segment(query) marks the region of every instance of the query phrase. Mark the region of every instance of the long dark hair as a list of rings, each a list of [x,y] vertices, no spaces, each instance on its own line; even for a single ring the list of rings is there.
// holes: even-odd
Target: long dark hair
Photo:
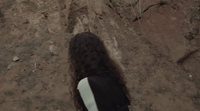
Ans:
[[[108,76],[115,81],[120,84],[122,88],[129,100],[130,100],[130,95],[126,86],[126,82],[124,79],[124,77],[120,68],[109,56],[109,55],[105,47],[103,42],[95,34],[88,32],[84,32],[76,35],[70,40],[69,45],[69,58],[70,68],[71,74],[70,72],[71,80],[70,93],[73,100],[74,100],[74,104],[77,110],[82,111],[80,96],[78,93],[77,86],[78,82],[82,79],[89,76],[99,76],[104,75]]]

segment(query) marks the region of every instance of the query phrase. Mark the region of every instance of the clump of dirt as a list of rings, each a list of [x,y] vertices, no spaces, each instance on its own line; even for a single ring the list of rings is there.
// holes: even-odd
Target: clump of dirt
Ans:
[[[62,111],[66,110],[70,111],[74,110],[73,102],[70,99],[69,89],[70,81],[68,69],[68,44],[70,39],[76,34],[80,32],[89,31],[99,35],[110,53],[110,57],[117,62],[122,69],[127,80],[127,85],[131,95],[131,102],[130,111],[136,110],[139,111],[168,111],[166,110],[179,111],[187,110],[192,111],[198,111],[200,107],[199,90],[200,92],[200,80],[199,71],[200,63],[199,59],[200,53],[199,49],[200,39],[199,28],[200,24],[199,19],[200,10],[198,1],[194,0],[173,0],[169,1],[163,0],[153,0],[149,1],[143,0],[106,0],[102,1],[96,0],[0,0],[0,84],[0,110],[16,110],[33,111],[38,110],[42,111],[46,110],[51,111]],[[16,61],[12,60],[17,57]]]

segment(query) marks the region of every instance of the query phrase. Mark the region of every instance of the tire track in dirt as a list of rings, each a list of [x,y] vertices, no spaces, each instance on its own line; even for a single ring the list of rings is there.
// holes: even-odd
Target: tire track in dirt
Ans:
[[[138,27],[136,23],[131,20],[138,14],[137,9],[139,2],[134,8],[130,5],[134,6],[133,2],[126,4],[128,0],[112,0],[113,3],[118,13],[117,13],[107,5],[105,1],[93,0],[29,0],[32,2],[23,4],[21,0],[19,0],[18,4],[14,4],[14,8],[3,13],[5,17],[5,27],[1,28],[1,34],[2,52],[0,56],[3,59],[0,59],[1,65],[7,65],[16,53],[11,53],[16,49],[21,49],[26,58],[21,55],[17,55],[22,61],[16,67],[11,69],[6,74],[1,75],[0,82],[1,82],[0,89],[0,110],[13,110],[14,107],[17,110],[44,110],[55,111],[59,110],[63,111],[66,110],[73,111],[73,103],[71,102],[68,90],[69,82],[69,78],[67,69],[68,65],[67,60],[67,47],[65,48],[61,45],[65,42],[64,38],[70,39],[76,33],[88,30],[98,35],[104,41],[106,46],[110,53],[110,56],[125,68],[124,74],[127,79],[127,85],[130,91],[132,98],[132,103],[130,107],[130,111],[134,110],[141,111],[147,110],[150,111],[164,111],[168,110],[177,111],[181,110],[199,111],[194,106],[198,107],[199,99],[199,94],[195,92],[198,91],[195,87],[194,81],[199,82],[196,76],[192,73],[183,71],[180,67],[171,61],[165,56],[160,53],[155,46],[151,44],[145,36],[134,30]],[[5,33],[16,28],[23,33],[23,37],[21,37],[16,33],[19,31],[13,31],[14,37]],[[53,52],[49,52],[49,46],[54,46],[58,48],[58,54]],[[31,41],[25,41],[18,43],[18,37],[31,39]],[[31,7],[32,3],[38,4],[37,8]],[[37,71],[32,72],[35,68],[34,64],[37,64]],[[151,7],[145,13],[150,11],[156,7]],[[20,48],[17,48],[16,44],[20,44]],[[146,2],[154,4],[151,0]],[[120,2],[124,2],[124,4],[119,4]],[[88,24],[90,25],[90,29],[88,28]],[[132,8],[134,11],[130,12]],[[119,13],[122,18],[119,17]],[[44,40],[39,38],[45,38]],[[19,105],[25,105],[22,107]]]
[[[74,1],[73,1],[70,6],[69,11],[68,20],[66,32],[69,33],[73,33],[74,35],[79,32],[88,31],[89,31],[88,20],[88,7],[86,6],[81,7]]]
[[[62,28],[62,32],[67,31],[65,30],[68,24],[67,24],[69,13],[69,11],[68,11],[70,7],[70,5],[72,1],[70,0],[58,0],[59,6],[60,19],[60,23]]]

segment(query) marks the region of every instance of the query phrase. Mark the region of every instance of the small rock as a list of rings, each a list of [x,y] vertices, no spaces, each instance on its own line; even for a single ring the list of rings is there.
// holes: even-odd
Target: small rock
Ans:
[[[50,45],[49,48],[49,52],[51,52],[51,53],[55,50],[55,46],[54,45]]]
[[[16,55],[13,59],[14,62],[17,62],[19,59]]]
[[[192,78],[192,75],[189,75],[190,78]]]
[[[7,66],[7,70],[9,70],[17,65],[15,64],[17,63],[13,62],[11,63]]]
[[[56,55],[58,54],[57,51],[57,47],[54,45],[50,45],[49,48],[49,52]]]
[[[50,40],[47,42],[51,45],[55,43],[54,42]]]

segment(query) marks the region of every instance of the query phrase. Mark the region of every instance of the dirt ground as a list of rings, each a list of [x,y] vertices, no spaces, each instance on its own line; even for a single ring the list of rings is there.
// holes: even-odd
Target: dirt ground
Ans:
[[[0,3],[0,111],[75,111],[73,103],[70,99],[69,88],[70,80],[68,68],[68,43],[71,37],[80,32],[89,31],[94,33],[101,37],[110,53],[110,55],[121,67],[127,80],[127,85],[131,95],[131,100],[130,111],[200,111],[200,35],[199,31],[200,25],[200,0],[1,0]]]

